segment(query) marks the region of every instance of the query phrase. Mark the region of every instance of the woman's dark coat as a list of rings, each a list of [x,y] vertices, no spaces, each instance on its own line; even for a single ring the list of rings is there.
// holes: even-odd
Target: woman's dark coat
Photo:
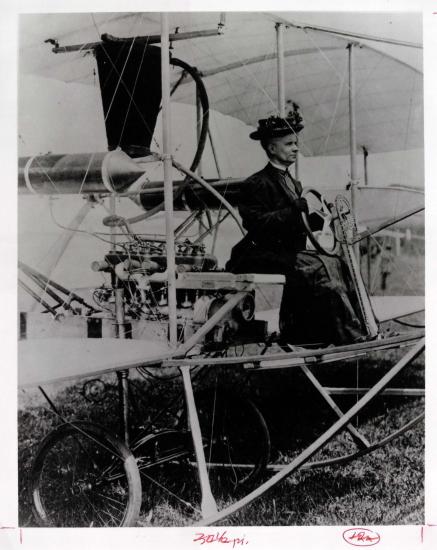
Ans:
[[[351,304],[356,302],[343,262],[336,258],[322,257],[314,252],[305,250],[306,234],[297,203],[302,191],[302,185],[289,175],[270,164],[248,178],[241,186],[239,204],[239,210],[247,235],[233,247],[230,260],[226,263],[226,270],[238,273],[276,273],[286,275],[286,280],[280,311],[281,336],[290,343],[332,342],[338,344],[349,342],[363,336],[363,328]]]

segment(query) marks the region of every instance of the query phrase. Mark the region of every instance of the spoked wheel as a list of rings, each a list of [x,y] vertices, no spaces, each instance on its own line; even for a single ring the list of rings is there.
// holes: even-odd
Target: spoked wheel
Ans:
[[[270,440],[266,424],[260,412],[252,402],[231,392],[220,389],[200,391],[195,396],[197,410],[202,434],[204,451],[210,486],[219,510],[224,508],[250,490],[252,483],[261,473],[267,464],[270,450]],[[191,432],[187,428],[187,416],[183,412],[180,422],[180,430],[166,430],[146,436],[133,447],[141,475],[144,492],[144,510],[140,523],[144,525],[185,525],[201,520],[201,494],[198,476],[198,470]]]
[[[31,471],[31,496],[34,515],[41,526],[65,527],[111,527],[135,525],[139,514],[141,503],[141,478],[133,455],[125,445],[98,426],[83,422],[76,422],[59,426],[44,439],[39,449]]]
[[[193,477],[193,472],[190,463],[192,451],[191,435],[188,431],[176,430],[163,430],[157,433],[149,434],[141,439],[131,447],[136,458],[142,480],[143,494],[143,514],[140,519],[140,525],[149,525],[170,526],[187,524],[190,517],[197,517],[199,511],[195,494],[196,481]]]
[[[266,423],[260,411],[251,400],[243,398],[234,392],[221,389],[211,389],[200,393],[195,396],[203,439],[206,463],[210,474],[210,481],[213,494],[233,493],[241,489],[257,479],[268,463],[270,452],[270,438]]]
[[[329,256],[336,256],[339,251],[339,244],[336,238],[334,223],[334,217],[331,211],[328,203],[324,196],[316,190],[311,188],[305,188],[302,193],[302,198],[307,199],[309,210],[309,215],[302,211],[302,220],[308,237],[315,250],[321,254]],[[313,229],[310,220],[311,217],[316,219],[318,228],[315,232]]]
[[[215,513],[210,514],[199,520],[198,525],[207,525],[221,523],[226,517],[226,522],[229,522],[228,516],[237,512],[264,494],[284,479],[302,468],[314,468],[344,463],[360,457],[388,444],[396,438],[400,436],[423,420],[423,413],[397,427],[380,440],[366,443],[359,448],[355,445],[353,451],[342,449],[332,459],[319,454],[336,436],[345,430],[350,423],[374,398],[380,394],[393,378],[397,374],[416,359],[424,351],[424,340],[420,340],[373,386],[346,412],[309,445],[298,453],[285,464],[278,465],[268,468],[273,474],[260,484],[232,501],[227,502],[224,506]]]

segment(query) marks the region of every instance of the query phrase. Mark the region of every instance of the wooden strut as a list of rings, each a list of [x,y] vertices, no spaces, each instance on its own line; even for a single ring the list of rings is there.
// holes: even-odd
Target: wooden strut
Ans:
[[[317,379],[307,366],[301,366],[301,369],[314,386],[319,392],[328,404],[333,410],[340,419],[344,414],[335,402],[330,396],[330,395]],[[368,448],[370,445],[369,441],[351,424],[349,422],[346,427],[359,448]]]
[[[201,491],[201,510],[203,518],[217,513],[217,506],[211,490],[204,451],[201,430],[191,382],[190,370],[190,366],[182,366],[180,369],[182,374],[185,393],[189,420],[194,447],[195,451]]]
[[[242,232],[244,235],[246,232],[242,226],[237,213],[231,204],[207,182],[196,174],[173,159],[172,161],[174,167],[184,173],[199,184],[206,189],[220,201],[226,208],[228,210]]]
[[[251,364],[255,366],[268,359],[271,363],[281,360],[290,360],[299,359],[306,360],[312,363],[322,364],[324,358],[341,353],[358,352],[372,352],[381,351],[403,345],[410,345],[416,340],[423,338],[425,331],[418,331],[381,340],[374,340],[367,342],[336,347],[285,353],[279,353],[272,355],[267,355],[261,354],[243,357],[228,357],[214,358],[182,357],[187,351],[184,346],[187,344],[182,344],[171,358],[163,361],[163,366],[170,367],[185,365],[195,366],[204,365],[212,366],[239,365],[244,365]],[[300,366],[291,362],[290,367]],[[226,305],[225,305],[214,315],[217,315]]]
[[[55,300],[69,307],[70,302],[75,301],[92,311],[100,311],[89,304],[80,296],[74,292],[64,287],[43,274],[20,261],[18,261],[18,267],[42,289],[47,290],[48,286],[50,286],[67,296],[65,300],[59,297]]]
[[[378,442],[372,443],[368,446],[350,454],[340,456],[311,462],[307,462],[301,466],[301,470],[307,470],[320,468],[324,467],[344,464],[362,457],[386,445],[403,434],[410,430],[425,418],[425,414],[421,413],[406,424]],[[228,465],[220,463],[214,463],[208,462],[208,469],[217,468],[229,468],[250,469],[254,468],[254,464],[232,464]],[[288,464],[269,464],[265,467],[267,471],[282,471]]]
[[[55,319],[58,315],[58,313],[55,308],[51,307],[43,298],[36,293],[27,285],[22,281],[18,278],[18,285],[30,295],[37,302],[41,304],[44,308],[52,314]]]
[[[219,179],[222,179],[222,175],[219,162],[218,159],[218,154],[216,149],[215,144],[210,127],[208,125],[208,136],[215,165],[217,173]]]
[[[161,74],[162,96],[162,122],[163,144],[163,153],[162,157],[164,172],[164,194],[165,216],[166,244],[166,251],[168,282],[167,292],[168,306],[169,341],[171,347],[176,348],[177,344],[177,322],[176,283],[175,245],[174,230],[173,201],[173,187],[172,168],[171,145],[171,115],[170,92],[169,53],[168,13],[161,13]]]
[[[274,476],[234,504],[226,508],[220,512],[206,518],[195,525],[210,525],[237,511],[260,496],[279,482],[290,475],[303,465],[342,430],[366,406],[378,395],[382,392],[392,379],[404,368],[420,355],[425,350],[425,339],[422,339],[396,364],[353,406],[336,422],[309,446],[297,457],[288,465]]]
[[[177,357],[184,357],[212,328],[230,311],[248,294],[244,291],[234,293],[230,297],[204,325],[198,330],[184,343],[178,347],[173,357],[173,359]],[[175,361],[175,366],[179,366],[181,365],[180,361]]]
[[[129,393],[128,384],[129,370],[125,369],[126,370],[117,371],[119,403],[120,433],[123,441],[128,447],[130,438],[129,431]],[[115,308],[117,333],[117,337],[121,339],[126,339],[125,311],[124,310],[124,292],[123,288],[115,288]]]
[[[395,387],[391,388],[387,388],[381,393],[386,396],[423,397],[425,396],[425,388],[400,388]],[[342,387],[326,387],[325,385],[324,389],[328,394],[333,395],[351,395],[364,394],[371,388],[365,387],[367,388],[358,387],[354,388]]]
[[[414,418],[409,422],[385,438],[367,447],[350,454],[323,460],[308,462],[302,465],[301,469],[304,470],[314,469],[329,466],[336,466],[347,463],[362,457],[388,444],[392,441],[408,431],[414,427],[425,418],[425,414],[423,413]],[[283,465],[275,464],[266,466],[268,470],[279,471],[283,469]]]
[[[161,43],[161,35],[152,35],[122,38],[112,36],[108,34],[102,34],[102,41],[91,42],[64,46],[55,46],[52,50],[53,53],[65,53],[79,51],[86,51],[93,50],[100,46],[106,42],[132,42],[134,39],[137,44],[143,43],[148,45]],[[209,30],[205,30],[180,33],[173,33],[168,35],[171,42],[192,39],[202,37],[216,36],[222,34],[221,29],[211,29]]]
[[[401,215],[394,217],[380,224],[376,227],[372,229],[366,230],[356,235],[350,244],[355,244],[368,237],[392,225],[421,212],[425,210],[425,206],[421,206],[410,210],[406,212]]]

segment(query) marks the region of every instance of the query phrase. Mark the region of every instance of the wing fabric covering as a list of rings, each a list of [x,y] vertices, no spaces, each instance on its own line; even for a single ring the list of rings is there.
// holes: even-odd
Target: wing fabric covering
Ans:
[[[79,377],[98,375],[120,369],[150,364],[158,363],[171,354],[169,346],[161,342],[112,338],[99,339],[95,338],[82,339],[78,338],[49,338],[41,339],[20,340],[18,344],[18,387],[29,387],[56,381],[73,379]]]
[[[226,14],[226,21],[221,35],[174,41],[171,54],[197,68],[203,76],[212,109],[237,118],[252,126],[256,126],[257,120],[277,113],[277,70],[275,20],[274,15],[236,12]],[[288,106],[297,103],[303,115],[306,126],[302,136],[302,153],[306,156],[349,154],[348,44],[351,40],[316,31],[289,26],[284,33],[285,97]],[[416,62],[411,66],[364,44],[354,48],[354,63],[357,148],[365,147],[369,153],[405,150],[423,147],[423,76],[421,71],[422,51],[418,48]],[[78,82],[94,84],[93,57],[80,52],[65,54],[53,54],[42,40],[31,48],[30,43],[39,28],[41,38],[48,38],[47,24],[38,26],[38,22],[49,16],[40,14],[20,17],[23,32],[29,27],[29,32],[20,54],[20,62],[24,71],[69,81],[76,78]],[[84,22],[75,33],[60,35],[62,45],[100,40],[100,34],[107,33],[120,37],[148,36],[160,32],[159,13],[121,14],[84,14],[70,19],[72,23]],[[219,20],[219,13],[173,13],[169,15],[170,31],[180,33],[215,28]],[[187,78],[173,95],[173,101],[194,104],[195,96]],[[138,94],[146,93],[151,79],[144,76],[141,84],[137,83]],[[56,21],[67,23],[65,13],[50,17],[51,28],[56,29]],[[141,47],[137,54],[131,51],[132,59],[141,60]],[[172,85],[178,80],[180,73],[173,73]],[[155,77],[157,87],[161,81]]]
[[[372,307],[376,317],[379,322],[383,322],[408,316],[425,310],[425,301],[423,296],[371,296]],[[257,312],[256,319],[267,321],[269,332],[275,332],[279,331],[279,309],[271,309]]]
[[[160,48],[154,46],[124,42],[103,43],[95,50],[97,62],[109,150],[119,147],[132,157],[145,155],[150,147],[160,107],[161,97]]]

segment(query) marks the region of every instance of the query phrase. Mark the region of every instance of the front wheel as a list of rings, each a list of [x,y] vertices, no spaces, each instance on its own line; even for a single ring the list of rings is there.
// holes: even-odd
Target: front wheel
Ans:
[[[252,401],[240,395],[236,392],[221,388],[212,388],[198,393],[195,397],[204,444],[204,449],[207,466],[210,472],[210,479],[213,491],[222,492],[226,490],[232,492],[250,484],[263,472],[268,462],[270,453],[270,437],[266,423],[261,413]]]
[[[216,388],[195,392],[195,401],[200,425],[207,472],[212,493],[218,509],[222,510],[248,492],[257,478],[261,476],[268,462],[270,449],[270,439],[266,423],[260,411],[251,401],[233,391]],[[202,519],[201,496],[198,466],[186,412],[181,412],[177,429],[169,429],[147,435],[132,446],[142,478],[144,493],[144,512],[140,523],[145,526],[185,526]]]
[[[40,526],[63,527],[107,527],[134,526],[139,514],[141,503],[141,480],[136,462],[132,454],[124,444],[100,427],[86,422],[76,422],[61,425],[47,435],[41,444],[34,461],[31,473],[31,495],[33,512]]]

